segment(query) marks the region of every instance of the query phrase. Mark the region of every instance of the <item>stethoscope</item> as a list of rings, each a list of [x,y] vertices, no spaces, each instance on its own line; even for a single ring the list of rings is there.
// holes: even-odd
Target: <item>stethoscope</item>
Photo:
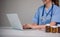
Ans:
[[[46,18],[44,18],[44,17],[45,5],[44,5],[41,17],[41,21],[45,24],[44,20],[46,20]],[[46,17],[51,13],[51,18],[53,14],[53,8],[54,4],[52,4],[52,6],[48,13],[47,12]],[[39,26],[39,15],[38,18],[38,23],[37,23]],[[50,20],[51,20],[51,19],[50,18]]]
[[[46,18],[48,16],[51,11],[51,16],[52,18],[53,8],[54,5],[52,3],[52,6],[48,13],[46,14]],[[45,6],[46,5],[44,5],[42,13],[42,17],[41,15],[42,18],[44,16]]]

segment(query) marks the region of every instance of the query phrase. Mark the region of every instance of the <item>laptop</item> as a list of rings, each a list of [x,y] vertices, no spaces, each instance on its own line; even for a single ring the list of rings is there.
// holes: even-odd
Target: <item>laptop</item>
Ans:
[[[12,28],[15,29],[23,30],[23,28],[18,16],[18,14],[14,13],[16,14],[13,13],[11,14],[6,14],[7,17],[10,23]]]

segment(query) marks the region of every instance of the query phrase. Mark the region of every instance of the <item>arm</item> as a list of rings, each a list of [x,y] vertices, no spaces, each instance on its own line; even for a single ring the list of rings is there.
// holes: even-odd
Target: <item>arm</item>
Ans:
[[[23,25],[23,29],[31,29],[29,28],[34,29],[45,29],[45,25],[38,25],[34,23],[32,24],[27,24]]]
[[[30,28],[41,29],[45,29],[46,25],[42,25],[32,24],[34,25]],[[55,26],[56,24],[56,22],[52,22],[51,21],[50,26]]]
[[[45,25],[38,25],[33,23],[31,27],[33,29],[45,29]]]

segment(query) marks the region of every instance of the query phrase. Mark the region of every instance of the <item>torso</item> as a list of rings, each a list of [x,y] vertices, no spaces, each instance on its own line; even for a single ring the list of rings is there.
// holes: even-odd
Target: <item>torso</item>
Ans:
[[[47,17],[46,15],[51,8],[50,8],[46,10],[45,8],[44,12],[44,16],[43,16],[45,20],[42,22],[41,17],[42,17],[43,5],[42,8],[41,6],[39,10],[40,14],[39,21],[40,19],[39,24],[49,24],[51,21],[52,17],[51,16],[51,11],[48,15]],[[57,7],[59,6],[54,5],[53,10],[52,14],[53,13],[52,15],[54,15],[54,13],[56,9],[55,7],[59,8]],[[54,11],[54,9],[55,9],[55,10]]]

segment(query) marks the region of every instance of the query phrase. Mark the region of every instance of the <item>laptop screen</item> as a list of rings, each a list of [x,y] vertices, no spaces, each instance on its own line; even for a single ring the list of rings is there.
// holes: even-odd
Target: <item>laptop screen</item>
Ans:
[[[6,14],[7,17],[10,23],[12,28],[21,29],[23,29],[21,23],[19,19],[18,14]]]

